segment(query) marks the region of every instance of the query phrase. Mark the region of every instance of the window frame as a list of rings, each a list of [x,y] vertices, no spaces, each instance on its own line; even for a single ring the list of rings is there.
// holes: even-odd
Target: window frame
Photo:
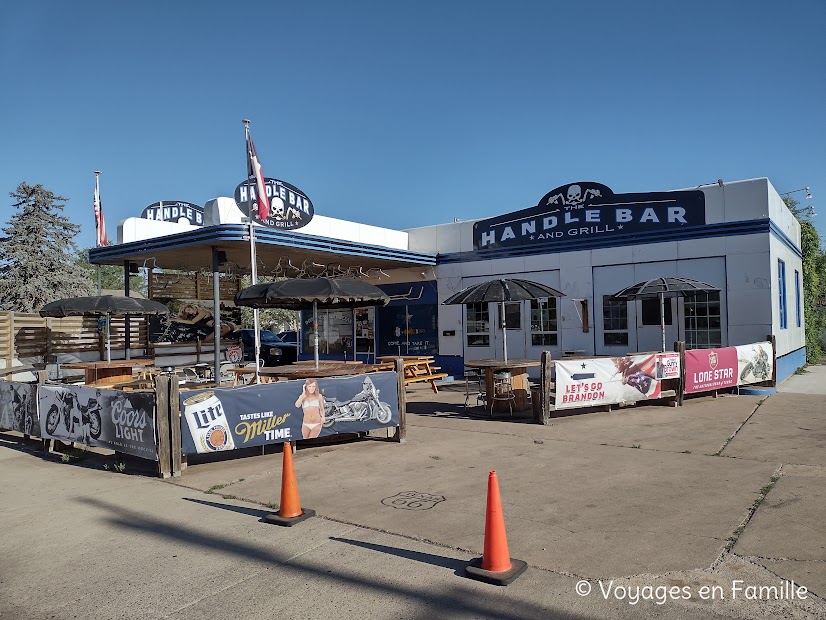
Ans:
[[[490,312],[488,303],[465,304],[466,347],[490,347]],[[476,325],[483,322],[487,325],[485,331],[471,331],[471,325],[478,326]],[[471,337],[475,337],[478,341],[471,342]],[[478,314],[479,318],[475,318]]]
[[[628,347],[629,338],[628,317],[628,309],[629,301],[615,298],[611,295],[603,295],[602,312],[603,342],[603,346],[613,346]],[[621,336],[625,336],[625,343],[609,343],[607,340],[609,336]],[[621,324],[624,322],[625,328],[614,327],[615,321]],[[618,310],[618,316],[613,316],[612,310]],[[608,316],[605,315],[607,310]]]
[[[796,323],[798,328],[803,326],[802,325],[801,298],[801,289],[800,272],[797,270],[795,270],[795,284],[796,306]]]
[[[782,259],[778,259],[778,283],[780,323],[780,329],[787,329],[788,325],[787,308],[787,297],[785,277],[785,263]]]
[[[718,290],[714,292],[699,292],[685,295],[683,299],[683,315],[684,338],[688,349],[705,349],[722,347],[722,309],[721,294]],[[711,313],[712,309],[716,309],[716,313]]]
[[[558,333],[559,319],[558,315],[559,305],[556,297],[550,297],[530,300],[529,311],[530,346],[535,347],[541,347],[558,346]],[[535,313],[538,313],[538,321],[534,321]],[[539,329],[534,329],[538,325]],[[547,326],[546,323],[546,314],[547,316]]]

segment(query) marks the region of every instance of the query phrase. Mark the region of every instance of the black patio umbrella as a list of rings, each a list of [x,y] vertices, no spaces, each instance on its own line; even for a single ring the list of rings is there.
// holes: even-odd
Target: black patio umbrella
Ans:
[[[107,361],[111,361],[110,319],[112,315],[118,316],[135,315],[153,315],[168,314],[169,310],[165,305],[148,299],[110,295],[94,296],[68,298],[51,302],[43,306],[39,312],[40,316],[62,318],[72,316],[105,316],[107,325]]]
[[[389,296],[376,286],[362,280],[343,278],[326,278],[321,277],[303,279],[299,278],[283,280],[270,283],[260,283],[240,291],[235,298],[236,305],[254,307],[274,307],[295,310],[313,308],[314,347],[314,359],[318,368],[318,337],[317,314],[318,308],[351,308],[374,305],[386,305],[390,300]]]
[[[677,277],[659,277],[629,286],[616,293],[612,297],[618,299],[649,299],[660,298],[660,306],[662,342],[662,350],[665,351],[665,323],[664,298],[681,297],[691,293],[702,293],[719,292],[720,289],[704,282],[692,279]]]
[[[520,279],[495,279],[468,287],[448,298],[442,304],[449,305],[460,304],[465,305],[479,303],[497,302],[501,304],[501,315],[503,335],[503,343],[504,361],[507,362],[507,348],[505,322],[505,302],[511,302],[537,299],[551,297],[564,297],[565,294],[549,286],[531,281]]]

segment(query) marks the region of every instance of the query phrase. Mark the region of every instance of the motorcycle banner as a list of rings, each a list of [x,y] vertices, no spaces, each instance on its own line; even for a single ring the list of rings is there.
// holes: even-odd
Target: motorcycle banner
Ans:
[[[773,373],[773,350],[770,342],[761,342],[753,344],[738,346],[736,347],[738,363],[738,385],[744,385],[771,380]]]
[[[124,392],[79,386],[66,387],[40,385],[37,391],[37,399],[40,416],[40,432],[42,437],[80,443],[90,446],[105,448],[152,460],[158,460],[155,432],[155,409],[154,394],[149,392]]]
[[[592,359],[562,360],[555,361],[556,381],[556,409],[587,407],[660,398],[662,380],[678,378],[680,371],[679,354],[667,352],[654,354]]]
[[[37,413],[37,384],[19,383],[7,381],[0,381],[0,428],[16,431],[35,437],[40,437],[40,430]]]
[[[398,395],[398,380],[395,371],[360,375],[288,381],[239,387],[187,391],[181,394],[182,440],[184,454],[209,453],[339,434],[360,432],[399,425]]]

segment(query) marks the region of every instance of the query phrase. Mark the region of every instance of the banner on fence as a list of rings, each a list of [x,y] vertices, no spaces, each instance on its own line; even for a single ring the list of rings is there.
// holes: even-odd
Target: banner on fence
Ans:
[[[147,392],[124,392],[83,387],[68,387],[41,385],[38,389],[38,405],[40,413],[40,431],[42,437],[80,443],[86,445],[105,448],[157,461],[157,453],[154,418],[154,394]]]
[[[555,361],[556,378],[556,399],[555,408],[560,409],[595,406],[659,398],[661,391],[661,380],[679,378],[680,374],[680,359],[678,353],[659,353],[655,354],[593,359],[559,360]]]
[[[366,375],[298,380],[240,387],[190,391],[181,394],[183,452],[187,454],[216,452],[344,433],[360,432],[380,428],[397,426],[399,422],[397,374],[391,371]]]
[[[37,414],[37,385],[33,384],[4,381],[0,381],[0,428],[17,431],[31,436],[40,437],[40,431]]]
[[[685,393],[692,393],[717,390],[770,380],[773,374],[773,350],[770,342],[762,342],[742,346],[686,351],[686,370]]]

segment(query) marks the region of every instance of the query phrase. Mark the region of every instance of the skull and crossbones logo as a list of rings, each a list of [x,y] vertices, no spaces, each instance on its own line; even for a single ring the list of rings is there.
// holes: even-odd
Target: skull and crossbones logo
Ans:
[[[575,209],[583,208],[586,201],[593,198],[602,196],[599,190],[590,188],[583,191],[579,184],[573,184],[568,187],[566,194],[564,196],[561,192],[552,196],[548,199],[547,204],[560,204],[569,209]]]

